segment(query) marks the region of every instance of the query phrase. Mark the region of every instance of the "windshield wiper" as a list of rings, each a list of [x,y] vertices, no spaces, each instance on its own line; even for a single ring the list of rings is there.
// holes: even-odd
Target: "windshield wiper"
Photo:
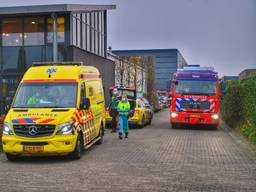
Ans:
[[[30,108],[26,106],[12,106],[14,107],[10,107],[13,108]]]
[[[69,107],[63,106],[41,106],[38,108],[67,108]]]

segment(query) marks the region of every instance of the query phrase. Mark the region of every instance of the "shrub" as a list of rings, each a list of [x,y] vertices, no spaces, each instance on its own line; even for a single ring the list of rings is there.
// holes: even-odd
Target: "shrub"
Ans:
[[[221,104],[222,117],[225,122],[229,125],[234,128],[239,128],[245,137],[246,137],[252,142],[256,143],[256,77],[252,77],[243,80],[231,81],[228,83],[225,97]]]

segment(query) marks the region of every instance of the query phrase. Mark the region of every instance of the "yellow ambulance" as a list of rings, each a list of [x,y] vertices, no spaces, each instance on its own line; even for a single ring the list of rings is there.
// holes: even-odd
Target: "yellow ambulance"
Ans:
[[[105,123],[104,112],[105,103],[104,94],[101,77],[99,72],[95,67],[89,66],[85,66],[80,62],[64,62],[60,63],[35,63],[25,74],[17,90],[12,104],[4,122],[3,134],[2,138],[3,150],[9,160],[14,160],[19,156],[37,156],[60,155],[69,155],[74,159],[80,159],[83,150],[88,148],[94,144],[101,144],[103,140]]]

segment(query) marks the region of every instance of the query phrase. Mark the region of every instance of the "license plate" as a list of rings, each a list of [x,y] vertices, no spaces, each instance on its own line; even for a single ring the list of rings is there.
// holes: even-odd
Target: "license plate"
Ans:
[[[198,114],[191,114],[190,117],[195,118],[199,118],[201,116]]]
[[[43,152],[44,150],[44,146],[23,146],[23,151],[26,152]]]

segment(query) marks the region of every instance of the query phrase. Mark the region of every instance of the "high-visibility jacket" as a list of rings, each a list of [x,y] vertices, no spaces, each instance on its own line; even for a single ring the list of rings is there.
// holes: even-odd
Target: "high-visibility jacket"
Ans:
[[[27,104],[40,104],[40,100],[42,100],[40,98],[36,96],[32,96],[32,98],[31,96],[27,102]]]
[[[127,102],[123,102],[121,101],[118,103],[117,110],[119,114],[119,115],[128,116],[129,114],[130,108],[130,104],[127,100]]]
[[[112,95],[112,100],[111,107],[112,105],[115,109],[116,108],[118,104],[118,100],[117,97],[113,96]]]

